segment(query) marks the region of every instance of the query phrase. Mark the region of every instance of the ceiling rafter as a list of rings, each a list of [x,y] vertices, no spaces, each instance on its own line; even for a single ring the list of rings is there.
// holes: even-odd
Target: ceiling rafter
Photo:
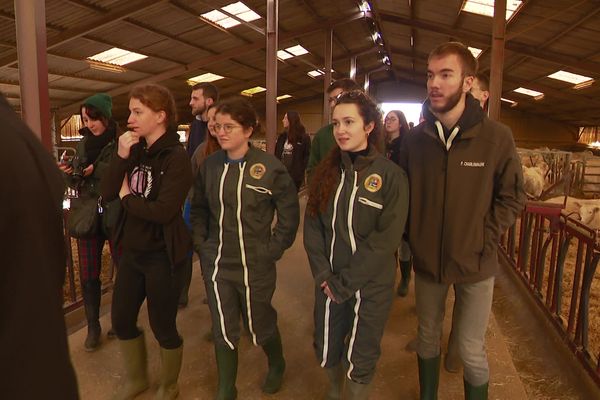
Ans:
[[[383,25],[380,17],[379,16],[379,10],[375,3],[372,3],[372,13],[378,27],[382,30],[381,34],[385,49],[388,54],[390,64],[392,64],[392,54],[389,42],[385,39],[385,35],[383,31]],[[394,68],[389,69],[394,80],[394,81],[398,82],[397,78]]]
[[[175,67],[163,72],[144,79],[138,80],[114,89],[108,92],[109,95],[115,96],[126,93],[135,85],[150,82],[160,82],[206,66],[218,62],[223,61],[259,50],[266,48],[266,41],[259,41],[250,44],[246,44],[222,51],[219,55],[213,55],[202,57],[195,61],[185,65]],[[318,32],[324,29],[330,29],[335,26],[345,24],[364,18],[363,12],[356,12],[351,14],[329,20],[324,23],[312,24],[296,31],[280,35],[280,40],[287,40]],[[67,112],[72,108],[77,106],[79,102],[61,108],[59,111]]]
[[[403,25],[409,26],[446,36],[452,34],[469,44],[478,45],[488,45],[491,41],[491,35],[461,29],[453,30],[450,26],[418,19],[411,20],[408,18],[388,12],[389,13],[381,13],[381,17],[385,21],[396,23]],[[600,73],[600,63],[575,58],[571,56],[532,47],[524,44],[511,41],[504,44],[507,50],[538,59],[560,65],[566,65],[583,70],[593,72],[597,74]]]

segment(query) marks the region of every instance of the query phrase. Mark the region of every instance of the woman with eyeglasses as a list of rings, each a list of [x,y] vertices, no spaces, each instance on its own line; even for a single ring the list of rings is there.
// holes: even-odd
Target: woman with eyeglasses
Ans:
[[[183,341],[178,332],[176,324],[177,308],[181,287],[182,265],[191,250],[191,236],[182,216],[181,209],[192,182],[192,175],[189,157],[178,139],[176,105],[170,90],[157,84],[136,85],[130,92],[128,125],[129,131],[120,136],[116,155],[112,160],[102,185],[102,193],[105,199],[120,198],[124,212],[117,235],[117,242],[123,246],[113,294],[112,315],[113,326],[119,340],[126,373],[115,399],[130,399],[149,388],[144,335],[136,325],[140,307],[146,299],[151,329],[160,346],[161,363],[157,399],[175,399],[179,392],[177,383],[182,361]]]
[[[396,268],[395,251],[400,243],[408,211],[408,181],[404,171],[375,150],[375,145],[381,132],[381,114],[374,102],[363,92],[353,91],[342,94],[337,100],[332,113],[334,136],[338,146],[319,164],[309,185],[309,195],[304,224],[304,243],[315,282],[315,327],[314,342],[317,358],[330,379],[326,399],[340,399],[345,381],[347,400],[367,399],[376,364],[380,354],[380,342],[392,303]]]
[[[386,135],[387,151],[387,158],[398,164],[400,151],[403,143],[406,137],[409,133],[409,126],[403,112],[399,110],[392,110],[385,116],[384,125]],[[401,279],[397,289],[398,296],[403,297],[407,296],[409,288],[409,284],[411,279],[411,255],[410,248],[407,241],[403,240],[398,252],[399,263],[401,275]]]
[[[247,100],[233,99],[217,105],[215,131],[222,149],[208,157],[203,164],[195,181],[191,212],[194,247],[200,256],[201,264],[212,321],[219,380],[216,399],[229,400],[238,397],[235,385],[238,360],[238,344],[240,336],[240,314],[245,314],[253,343],[262,347],[268,358],[268,372],[262,388],[264,393],[275,393],[280,389],[285,368],[281,339],[277,326],[277,314],[271,303],[276,281],[275,263],[293,243],[299,222],[299,206],[295,185],[283,164],[273,156],[251,146],[248,140],[257,128],[257,114]],[[277,210],[277,223],[271,227]]]

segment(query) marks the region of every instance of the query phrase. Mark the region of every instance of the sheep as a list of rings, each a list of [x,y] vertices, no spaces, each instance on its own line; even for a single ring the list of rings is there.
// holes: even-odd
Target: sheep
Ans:
[[[581,217],[581,222],[588,226],[589,228],[594,229],[600,229],[600,202],[596,201],[591,201],[580,206],[579,213]]]
[[[530,197],[535,198],[539,198],[543,191],[545,184],[545,171],[543,171],[543,167],[528,167],[522,166],[524,179],[523,184],[525,193]]]

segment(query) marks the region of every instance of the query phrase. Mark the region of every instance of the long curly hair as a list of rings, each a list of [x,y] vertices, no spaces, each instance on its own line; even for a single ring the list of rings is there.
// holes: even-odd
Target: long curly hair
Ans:
[[[218,142],[217,138],[212,135],[211,132],[207,132],[206,139],[206,145],[204,149],[204,156],[207,157],[213,153],[221,149],[221,147],[219,143]],[[216,104],[212,104],[214,105],[210,105],[207,109],[207,112],[213,108],[215,108],[218,106]],[[214,115],[213,118],[214,120]]]
[[[326,209],[335,187],[339,184],[341,163],[341,151],[337,144],[319,164],[318,164],[313,173],[309,185],[309,195],[307,205],[307,213],[311,216],[315,216],[320,212],[324,212]],[[382,114],[374,101],[366,94],[359,90],[355,90],[343,93],[337,98],[334,108],[341,104],[356,104],[359,114],[363,120],[363,125],[367,125],[373,123],[374,127],[368,137],[369,146],[373,146],[377,143],[382,130]]]

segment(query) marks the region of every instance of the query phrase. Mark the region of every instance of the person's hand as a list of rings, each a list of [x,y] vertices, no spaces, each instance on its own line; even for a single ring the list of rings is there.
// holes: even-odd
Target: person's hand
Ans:
[[[71,173],[72,175],[73,170],[72,166],[69,165],[65,163],[60,162],[58,163],[57,164],[59,169],[65,173],[70,175]]]
[[[85,177],[89,176],[93,173],[94,169],[94,165],[92,164],[89,165],[89,166],[84,169],[83,170],[83,176]]]
[[[118,153],[119,157],[125,159],[129,158],[130,152],[131,147],[139,142],[140,139],[138,134],[132,131],[127,131],[119,137],[118,149]]]
[[[323,291],[327,297],[328,297],[333,301],[336,303],[338,303],[330,289],[326,281],[323,281],[320,286]]]
[[[128,179],[126,175],[123,180],[121,188],[119,192],[119,196],[121,199],[131,193],[129,186]]]

